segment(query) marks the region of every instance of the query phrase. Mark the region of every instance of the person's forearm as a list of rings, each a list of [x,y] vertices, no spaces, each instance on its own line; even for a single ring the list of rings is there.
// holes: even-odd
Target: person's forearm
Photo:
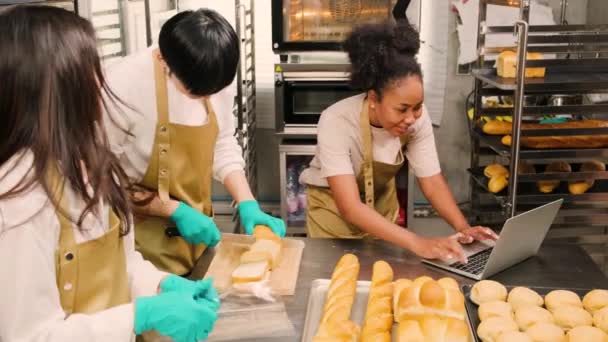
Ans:
[[[136,214],[148,216],[155,216],[159,217],[168,218],[173,214],[179,205],[179,201],[171,199],[165,203],[162,202],[157,193],[147,192],[133,192],[131,195],[135,201],[140,201],[149,197],[153,196],[150,202],[144,205],[133,205],[133,209]]]
[[[468,222],[462,213],[455,200],[442,174],[439,174],[434,176],[421,178],[418,179],[422,191],[433,207],[443,219],[447,222],[457,231],[461,231],[469,226]]]
[[[342,213],[348,222],[356,226],[365,232],[402,248],[411,249],[412,244],[415,234],[406,229],[391,222],[374,210],[362,203],[361,203],[346,213]]]
[[[250,188],[246,177],[243,171],[240,170],[229,173],[224,179],[224,186],[230,194],[234,200],[238,203],[249,200],[255,200]]]

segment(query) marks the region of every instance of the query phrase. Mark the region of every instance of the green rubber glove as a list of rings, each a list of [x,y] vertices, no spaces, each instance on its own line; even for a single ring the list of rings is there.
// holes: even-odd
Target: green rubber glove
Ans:
[[[568,120],[567,118],[563,117],[558,117],[556,118],[544,118],[539,122],[542,124],[561,123],[567,122]]]
[[[285,230],[286,232],[285,224],[282,220],[271,216],[265,213],[261,210],[257,201],[253,200],[244,201],[239,204],[238,209],[241,223],[244,228],[246,233],[250,235],[253,234],[253,230],[256,225],[263,225],[267,226],[276,234],[282,238],[285,236]]]
[[[202,243],[213,248],[220,241],[221,235],[216,225],[212,219],[189,206],[183,202],[180,202],[177,208],[170,217],[170,218],[176,225],[182,237],[191,244],[200,244]]]
[[[167,292],[154,296],[137,298],[135,302],[135,317],[134,332],[138,335],[146,331],[155,330],[162,335],[172,338],[176,342],[194,342],[206,339],[209,333],[212,329],[218,317],[215,310],[195,301],[192,294],[183,292]]]
[[[181,292],[193,294],[196,301],[207,305],[216,311],[219,309],[220,303],[219,295],[216,289],[213,285],[213,279],[209,278],[204,280],[193,281],[173,274],[163,280],[160,284],[160,289],[161,293],[170,292]]]

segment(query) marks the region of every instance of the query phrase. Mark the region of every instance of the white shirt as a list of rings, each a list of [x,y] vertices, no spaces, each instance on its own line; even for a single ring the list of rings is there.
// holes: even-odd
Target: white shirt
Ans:
[[[304,170],[300,177],[300,183],[328,187],[327,177],[339,175],[355,175],[359,174],[363,158],[362,142],[360,128],[360,115],[366,94],[360,94],[342,100],[332,105],[322,112],[318,125],[317,144],[315,155],[308,169]],[[423,114],[408,128],[409,140],[406,151],[406,156],[409,166],[417,177],[427,177],[439,174],[441,170],[436,149],[431,119],[423,106]],[[371,126],[372,151],[374,161],[392,164],[396,162],[401,145],[400,138],[392,135],[384,129]]]
[[[111,103],[109,109],[110,117],[106,116],[104,123],[114,152],[118,157],[128,176],[135,182],[140,182],[145,175],[153,148],[157,121],[156,97],[153,60],[153,47],[128,56],[108,66],[105,71],[107,83],[115,94],[132,108],[119,104],[120,113]],[[218,121],[219,131],[215,146],[213,172],[215,179],[222,182],[227,175],[234,171],[243,170],[245,165],[242,155],[242,151],[234,135],[235,129],[233,111],[234,94],[227,88],[211,96],[210,100]],[[169,122],[189,126],[207,125],[208,117],[202,100],[191,99],[179,92],[172,82],[167,82],[169,110]],[[128,135],[114,124],[112,119],[132,134]]]
[[[0,201],[0,259],[2,263],[0,270],[0,342],[26,342],[117,341],[134,341],[134,303],[129,303],[93,314],[73,314],[67,317],[61,306],[56,277],[56,252],[59,246],[60,225],[53,206],[40,184],[34,184],[29,190],[16,197]],[[166,275],[144,259],[134,248],[133,226],[129,234],[123,237],[132,299],[156,294],[159,283]],[[28,151],[21,162],[16,165],[16,156],[0,167],[0,193],[4,193],[13,187],[28,172],[34,156]],[[84,232],[74,227],[75,242],[80,243],[99,237],[107,232],[109,208],[105,204],[100,208],[101,218],[88,214],[83,223]],[[84,203],[75,199],[75,194],[68,189],[66,193],[71,205],[69,210],[72,217],[78,218]]]

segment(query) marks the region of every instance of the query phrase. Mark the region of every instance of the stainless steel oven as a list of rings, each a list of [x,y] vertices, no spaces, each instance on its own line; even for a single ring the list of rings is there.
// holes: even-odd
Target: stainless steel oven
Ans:
[[[314,51],[341,50],[341,43],[349,33],[354,25],[390,19],[397,0],[272,0],[272,25],[273,49],[276,53],[292,51]]]
[[[344,64],[285,64],[276,64],[275,71],[275,82],[276,126],[279,133],[301,135],[315,135],[318,121],[321,113],[324,109],[341,100],[356,94],[360,92],[349,88],[348,65]]]

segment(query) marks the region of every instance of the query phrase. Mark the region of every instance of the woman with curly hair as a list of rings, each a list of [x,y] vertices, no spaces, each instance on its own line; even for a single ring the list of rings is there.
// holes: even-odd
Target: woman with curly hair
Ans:
[[[469,243],[474,240],[496,239],[496,235],[488,228],[470,226],[458,207],[441,172],[430,119],[424,107],[423,79],[421,69],[415,57],[420,47],[419,35],[411,26],[403,22],[398,24],[388,22],[379,24],[367,24],[355,28],[343,45],[351,62],[351,86],[363,92],[335,103],[322,113],[318,126],[318,144],[315,156],[310,165],[301,175],[300,181],[308,186],[307,232],[311,238],[359,238],[371,236],[385,240],[425,258],[458,259],[466,262],[460,243]],[[395,176],[406,160],[418,179],[422,191],[439,213],[458,232],[452,236],[440,238],[423,238],[395,224],[399,207],[396,194]]]

